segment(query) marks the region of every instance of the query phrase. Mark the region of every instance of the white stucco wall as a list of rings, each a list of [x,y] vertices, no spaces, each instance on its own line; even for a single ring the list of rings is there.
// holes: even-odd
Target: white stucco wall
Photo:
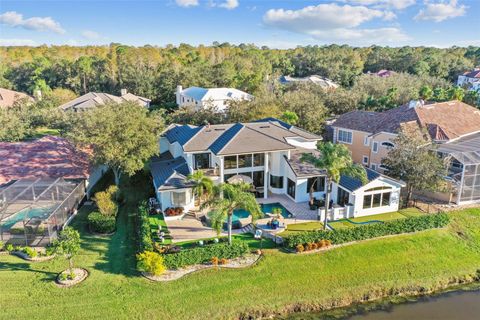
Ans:
[[[157,192],[157,199],[160,203],[161,210],[163,211],[170,207],[173,207],[172,200],[172,192],[174,192],[175,191],[165,191],[161,192]],[[184,210],[187,211],[193,209],[195,201],[195,198],[193,194],[191,194],[191,201],[184,206]],[[190,189],[184,189],[180,190],[176,190],[176,192],[185,191],[192,193],[191,192],[193,191]]]
[[[86,182],[86,188],[87,198],[90,198],[91,194],[90,193],[92,189],[95,185],[102,177],[108,170],[108,166],[104,165],[98,165],[94,167],[93,167],[88,178]]]
[[[399,207],[400,191],[401,190],[400,186],[391,183],[387,180],[383,178],[379,178],[357,190],[353,193],[355,197],[354,210],[354,217],[366,216],[397,211],[398,211]],[[381,186],[385,186],[392,187],[391,191],[390,202],[390,206],[382,206],[373,208],[363,209],[363,198],[366,190]],[[381,192],[388,192],[385,190]]]

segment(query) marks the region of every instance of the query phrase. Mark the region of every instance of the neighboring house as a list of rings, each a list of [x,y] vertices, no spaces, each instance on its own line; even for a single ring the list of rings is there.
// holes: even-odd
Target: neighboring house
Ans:
[[[46,136],[36,140],[20,142],[0,142],[0,186],[9,182],[21,179],[56,178],[84,180],[87,193],[101,177],[105,168],[101,167],[93,167],[90,165],[88,152],[76,148],[67,140],[63,138],[54,136]]]
[[[0,240],[17,245],[42,246],[49,244],[57,237],[57,233],[70,222],[75,215],[79,205],[94,185],[102,176],[104,168],[90,166],[89,153],[75,148],[72,144],[63,138],[51,136],[46,136],[37,140],[11,143],[5,142],[0,142]]]
[[[480,68],[473,69],[475,70],[465,72],[463,75],[458,76],[457,85],[468,89],[469,90],[476,91],[480,91]]]
[[[143,97],[137,96],[127,92],[125,89],[121,89],[121,97],[105,93],[100,93],[90,92],[79,97],[58,107],[65,111],[81,112],[98,106],[103,105],[110,103],[120,103],[128,101],[135,102],[142,107],[149,108],[151,100]]]
[[[302,77],[281,76],[278,81],[282,84],[303,83],[309,83],[317,85],[325,89],[335,89],[339,87],[340,86],[328,78],[317,75],[310,75],[312,76]]]
[[[377,72],[367,72],[368,75],[379,76],[377,77],[385,78],[389,77],[395,74],[396,74],[396,72],[389,70],[383,69]]]
[[[245,92],[234,88],[211,88],[191,87],[184,89],[179,85],[176,90],[176,102],[179,107],[192,107],[196,110],[211,108],[221,112],[228,108],[230,102],[233,101],[251,100],[255,97]]]
[[[165,131],[160,140],[160,156],[152,159],[150,166],[155,190],[162,210],[172,207],[182,207],[187,210],[194,208],[194,196],[187,175],[196,170],[203,170],[216,183],[228,182],[231,177],[245,177],[252,182],[256,196],[264,200],[273,197],[283,197],[294,203],[304,203],[307,209],[311,191],[315,199],[322,199],[325,194],[325,171],[300,160],[303,153],[318,153],[316,146],[321,137],[273,118],[267,118],[255,122],[200,126],[180,125],[172,125]],[[369,176],[370,182],[364,186],[357,180],[344,177],[339,185],[334,185],[332,196],[335,207],[334,213],[335,219],[394,211],[398,210],[398,198],[402,183],[370,171]],[[382,193],[390,193],[382,198]],[[365,200],[363,196],[372,197]]]
[[[0,88],[0,108],[7,108],[12,107],[15,103],[17,101],[24,99],[29,102],[34,102],[34,99],[28,95],[24,93],[11,90],[3,88]]]
[[[454,101],[425,104],[420,101],[413,101],[408,104],[383,112],[373,112],[356,110],[342,115],[331,125],[333,133],[333,141],[347,146],[352,153],[353,161],[382,172],[387,168],[381,167],[382,159],[386,157],[390,149],[395,147],[393,142],[401,129],[416,130],[425,130],[433,142],[440,145],[439,151],[446,155],[451,155],[455,158],[450,169],[450,173],[458,193],[446,201],[452,201],[458,204],[473,201],[480,201],[480,195],[475,199],[467,200],[467,196],[460,196],[464,190],[465,182],[469,185],[470,181],[464,181],[462,177],[469,165],[475,165],[477,154],[480,154],[480,143],[475,139],[480,131],[480,110],[459,101]],[[478,192],[480,193],[480,177],[478,183]]]

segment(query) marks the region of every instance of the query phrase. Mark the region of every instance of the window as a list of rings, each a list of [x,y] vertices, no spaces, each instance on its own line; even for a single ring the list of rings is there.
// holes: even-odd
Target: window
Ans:
[[[368,189],[364,191],[365,193],[368,192],[383,190],[391,189],[391,187],[385,186],[379,186],[381,187],[376,187]]]
[[[199,154],[194,154],[194,168],[195,170],[202,169],[206,169],[210,167],[210,153],[203,153]]]
[[[374,153],[377,153],[378,151],[378,142],[373,142],[372,149]]]
[[[379,207],[381,203],[381,195],[383,194],[379,193],[376,193],[378,194],[374,194],[373,197],[372,207]]]
[[[186,204],[190,202],[190,192],[188,191],[184,191],[180,192],[173,192],[171,193],[172,197],[172,205],[178,207],[182,207],[188,205]]]
[[[346,131],[339,129],[338,132],[338,136],[337,140],[340,142],[351,144],[352,142],[352,132],[348,131]]]
[[[364,209],[371,208],[372,195],[364,195],[363,208]]]
[[[256,187],[263,187],[264,185],[264,171],[254,171],[252,175],[253,175],[253,185]]]
[[[382,142],[382,144],[381,145],[386,148],[389,149],[390,149],[394,148],[394,144],[390,142],[385,141],[387,142]]]
[[[287,194],[289,195],[294,199],[295,199],[296,183],[290,179],[287,179]]]
[[[371,169],[376,170],[377,170],[377,164],[372,163],[371,165]]]
[[[363,156],[363,161],[362,159],[363,164],[368,165],[368,160],[369,160],[368,156]]]
[[[244,155],[239,155],[238,158],[238,167],[241,168],[252,167],[252,156],[251,154],[248,154]]]
[[[227,169],[236,169],[237,167],[237,156],[226,156],[224,159],[224,168]]]
[[[368,136],[365,136],[364,140],[364,144],[365,146],[369,146],[370,143],[369,138]]]
[[[389,192],[387,193],[383,193],[382,196],[382,206],[389,206],[390,204],[390,199],[391,193]]]
[[[313,192],[324,192],[325,190],[325,177],[311,177],[313,178],[308,178],[307,183],[307,193],[311,193],[310,192],[313,186]]]
[[[337,204],[341,206],[344,206],[349,203],[349,192],[348,192],[341,188],[338,188],[337,195]]]
[[[270,175],[270,186],[273,188],[283,188],[283,176],[278,176]]]
[[[254,166],[264,166],[265,156],[263,153],[258,153],[260,154],[254,154],[253,157]]]

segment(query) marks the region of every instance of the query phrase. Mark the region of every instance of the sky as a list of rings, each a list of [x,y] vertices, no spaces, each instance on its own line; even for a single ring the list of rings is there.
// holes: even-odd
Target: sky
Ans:
[[[215,41],[236,44],[245,43],[274,48],[291,48],[308,45],[346,44],[356,46],[378,45],[396,47],[405,45],[442,47],[475,45],[480,47],[480,0],[139,0],[135,1],[119,0],[38,0],[34,1],[14,0],[0,0],[0,45],[100,45],[115,42],[134,46],[153,45],[161,46],[184,43],[195,45],[203,44],[208,45]]]

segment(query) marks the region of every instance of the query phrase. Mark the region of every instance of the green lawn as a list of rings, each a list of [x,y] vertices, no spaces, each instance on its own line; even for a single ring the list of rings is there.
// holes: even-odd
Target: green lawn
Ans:
[[[426,290],[451,280],[476,273],[480,262],[480,208],[451,213],[453,221],[448,228],[370,241],[335,249],[318,254],[300,255],[288,254],[275,249],[265,250],[265,257],[254,267],[240,270],[213,269],[202,271],[168,283],[155,283],[140,277],[135,268],[135,212],[138,201],[149,196],[148,182],[131,180],[128,188],[124,188],[126,201],[119,211],[117,232],[111,237],[92,236],[86,232],[85,214],[84,210],[72,224],[81,232],[83,242],[80,254],[76,259],[76,265],[89,269],[90,275],[86,281],[74,288],[62,289],[55,286],[53,280],[59,272],[67,267],[67,262],[62,259],[48,262],[30,263],[13,256],[0,256],[0,319],[202,319],[235,318],[243,314],[290,310],[301,305],[324,306],[336,302],[356,300],[372,292],[387,292],[420,286]]]
[[[323,229],[323,223],[319,222],[307,222],[305,223],[301,223],[291,224],[287,225],[287,229],[283,232],[278,235],[284,237],[285,236],[305,231],[311,231],[316,230]]]
[[[60,135],[60,131],[58,129],[54,129],[45,127],[38,127],[40,128],[36,128],[32,135],[28,138],[35,139],[40,138],[47,135],[59,136]]]
[[[384,221],[389,221],[393,220],[402,219],[412,216],[418,216],[426,214],[416,208],[409,208],[400,210],[399,211],[362,217],[358,217],[349,219],[351,221],[359,223],[364,222],[375,220]],[[356,227],[357,225],[356,225],[343,219],[332,222],[327,223],[335,229],[352,228]]]
[[[152,239],[157,242],[161,242],[158,235],[158,231],[160,225],[162,230],[165,234],[164,239],[165,239],[163,244],[171,244],[172,242],[167,226],[162,214],[156,214],[158,215],[153,215],[149,216],[150,227],[152,232]]]

